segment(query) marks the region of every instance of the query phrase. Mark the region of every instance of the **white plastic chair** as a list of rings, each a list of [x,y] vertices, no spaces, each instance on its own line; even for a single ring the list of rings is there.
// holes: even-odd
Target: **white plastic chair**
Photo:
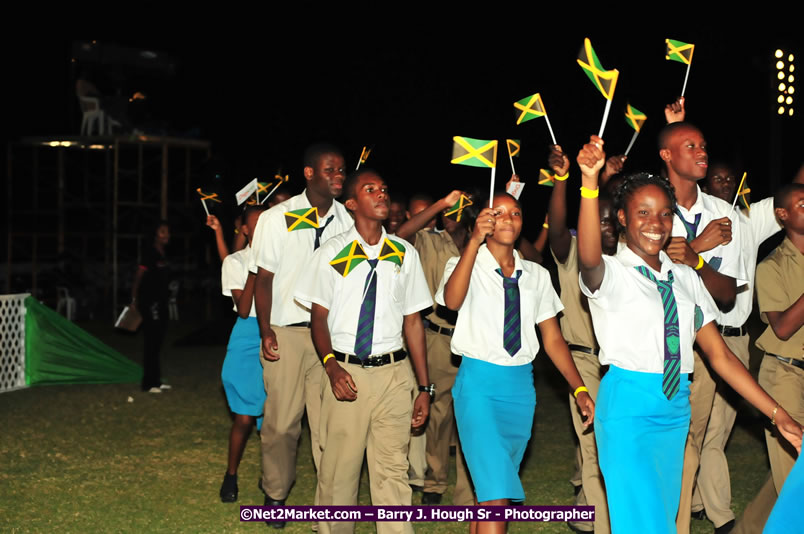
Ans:
[[[97,129],[97,135],[112,135],[114,127],[121,127],[121,123],[110,117],[107,117],[105,112],[101,109],[98,97],[79,97],[80,104],[83,114],[81,128],[81,136],[92,136]]]
[[[68,320],[72,321],[76,311],[76,300],[70,296],[67,288],[58,286],[57,289],[57,313],[62,313],[62,308],[65,308],[65,315]]]
[[[170,282],[168,286],[170,293],[168,304],[169,318],[171,320],[179,320],[179,313],[177,303],[177,297],[179,290],[180,286],[180,282],[176,280]]]

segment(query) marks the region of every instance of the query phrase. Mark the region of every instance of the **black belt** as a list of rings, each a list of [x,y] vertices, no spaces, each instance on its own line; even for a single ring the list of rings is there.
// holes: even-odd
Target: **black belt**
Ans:
[[[596,356],[599,355],[599,349],[593,349],[585,346],[579,345],[569,344],[568,347],[570,351],[576,351],[585,353]]]
[[[804,361],[799,359],[789,358],[784,357],[774,354],[770,353],[766,353],[767,356],[775,357],[778,360],[783,362],[797,367],[804,370]]]
[[[737,337],[747,335],[747,329],[744,325],[739,327],[725,326],[717,325],[717,327],[720,332],[722,336],[729,337]]]
[[[367,368],[380,367],[392,363],[404,360],[407,356],[407,353],[402,349],[397,351],[374,356],[370,356],[363,361],[355,355],[347,354],[336,351],[333,351],[334,356],[337,361],[362,366],[360,367]]]
[[[310,322],[299,322],[293,324],[285,325],[285,327],[297,327],[310,328],[311,324]]]
[[[448,336],[452,336],[455,328],[441,327],[431,322],[428,322],[427,328],[437,333]]]

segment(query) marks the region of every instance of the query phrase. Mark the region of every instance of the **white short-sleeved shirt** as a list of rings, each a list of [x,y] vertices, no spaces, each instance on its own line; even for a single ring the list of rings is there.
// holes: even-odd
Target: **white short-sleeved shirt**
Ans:
[[[274,274],[272,288],[271,325],[285,326],[311,320],[309,311],[294,301],[293,294],[298,282],[310,279],[309,266],[314,250],[316,228],[289,229],[297,219],[287,214],[292,211],[312,208],[305,191],[271,208],[260,215],[253,239],[253,257],[249,267],[250,271],[255,273],[261,268]],[[332,215],[332,220],[325,228],[320,240],[321,245],[331,237],[344,232],[353,226],[353,220],[344,206],[335,200],[325,216],[318,213],[319,225],[323,226]]]
[[[742,258],[747,279],[747,284],[738,284],[735,304],[733,309],[726,313],[721,313],[719,323],[724,326],[741,327],[747,320],[752,310],[757,258],[759,246],[767,239],[782,229],[776,218],[773,207],[773,198],[769,197],[751,205],[749,216],[739,210],[734,210],[740,225],[742,244]]]
[[[595,332],[600,348],[600,365],[611,364],[627,370],[663,374],[664,350],[664,307],[656,284],[636,270],[636,266],[646,265],[644,261],[629,248],[625,247],[614,256],[603,256],[605,271],[601,286],[595,292],[589,291],[579,274],[579,281],[582,292],[587,296]],[[668,271],[673,271],[674,281],[672,286],[678,312],[681,360],[681,373],[692,373],[694,365],[693,345],[698,328],[716,319],[717,310],[697,273],[689,266],[673,264],[667,255],[660,251],[661,273],[651,270],[658,280],[668,280]],[[696,306],[701,309],[696,315]],[[695,325],[697,315],[699,324]]]
[[[564,308],[552,285],[549,274],[544,268],[537,264],[520,258],[518,254],[514,254],[515,270],[522,270],[519,280],[521,349],[512,357],[505,349],[503,342],[505,296],[502,276],[495,271],[500,267],[484,243],[479,249],[472,271],[468,290],[460,309],[451,342],[451,349],[453,353],[505,366],[518,366],[532,362],[540,348],[536,330],[536,325],[558,314]],[[460,258],[455,256],[447,262],[436,297],[438,303],[444,306],[444,289]]]
[[[372,269],[367,261],[361,261],[348,270],[345,277],[330,263],[357,241],[369,259],[385,257],[387,242],[404,253],[401,266],[388,259],[379,259],[373,276],[377,276],[377,287],[371,355],[383,354],[401,349],[403,345],[402,332],[404,316],[416,313],[431,306],[433,302],[423,273],[418,254],[412,244],[398,237],[389,237],[383,228],[381,240],[375,245],[369,245],[353,226],[349,231],[331,238],[314,254],[309,266],[307,275],[297,283],[295,294],[297,301],[309,307],[314,303],[328,309],[328,324],[333,350],[354,355],[355,336],[367,278]],[[344,263],[339,261],[339,266],[343,269]]]
[[[732,223],[732,241],[725,245],[720,245],[708,251],[700,253],[704,260],[714,269],[718,272],[735,279],[738,286],[748,283],[748,278],[741,255],[743,250],[741,226],[739,222],[737,213],[732,211],[730,204],[714,196],[704,193],[696,185],[698,195],[696,201],[689,210],[679,205],[678,210],[689,223],[694,221],[696,214],[701,214],[701,218],[697,228],[696,236],[701,234],[711,221],[725,216],[729,217]],[[674,219],[672,236],[687,238],[686,228],[677,213]],[[719,324],[725,324],[719,311],[716,319]]]
[[[232,290],[244,290],[249,272],[249,264],[251,260],[252,250],[248,244],[244,249],[235,252],[227,256],[222,263],[222,273],[221,277],[222,291],[223,295],[232,297]],[[252,303],[248,317],[256,317],[256,309],[252,296]],[[237,305],[235,304],[232,309],[237,312]]]

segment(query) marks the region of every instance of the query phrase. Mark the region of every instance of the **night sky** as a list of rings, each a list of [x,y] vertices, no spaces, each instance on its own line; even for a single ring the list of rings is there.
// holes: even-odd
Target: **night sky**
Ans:
[[[255,176],[270,177],[280,167],[298,191],[301,187],[301,154],[306,144],[327,140],[343,148],[349,168],[353,168],[363,145],[375,145],[368,165],[378,170],[398,193],[426,190],[438,195],[457,187],[488,187],[489,170],[450,165],[452,136],[522,140],[522,157],[514,163],[526,184],[523,200],[542,214],[550,189],[535,185],[539,167],[545,167],[550,137],[543,118],[515,126],[513,102],[540,91],[558,141],[574,159],[581,144],[598,131],[606,102],[575,62],[584,38],[589,36],[604,68],[621,71],[604,137],[609,156],[624,151],[633,133],[623,119],[627,101],[649,116],[625,169],[658,171],[656,134],[664,122],[663,107],[680,95],[686,66],[664,59],[665,36],[696,44],[686,95],[688,119],[702,128],[710,147],[710,159],[724,159],[749,172],[751,186],[761,199],[778,181],[788,181],[801,163],[801,109],[793,118],[780,121],[776,115],[773,50],[779,47],[797,54],[796,63],[804,74],[804,50],[799,40],[783,35],[747,38],[744,33],[717,32],[703,25],[696,30],[638,32],[587,30],[548,30],[546,26],[517,32],[446,31],[436,26],[412,26],[389,32],[375,25],[369,30],[331,29],[335,38],[317,28],[306,32],[301,23],[233,39],[201,36],[117,38],[98,39],[101,43],[160,51],[175,61],[175,75],[168,78],[134,72],[119,82],[106,73],[98,83],[104,91],[145,91],[149,113],[169,123],[172,134],[194,130],[210,141],[224,188],[233,192]],[[35,38],[8,59],[21,87],[3,132],[5,142],[22,136],[77,134],[80,123],[71,60],[72,38]],[[498,158],[498,183],[511,176],[503,141]]]

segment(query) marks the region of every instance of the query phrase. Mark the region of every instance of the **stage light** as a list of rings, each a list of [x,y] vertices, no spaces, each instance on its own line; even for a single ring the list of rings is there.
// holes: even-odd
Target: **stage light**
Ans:
[[[793,76],[792,74],[788,76],[788,82],[792,84],[794,81],[795,80],[794,75]]]
[[[775,57],[777,58],[781,58],[783,56],[783,52],[781,49],[777,49],[775,53]]]
[[[778,86],[778,90],[781,92],[784,92],[786,88],[786,86],[784,83],[780,83]]]
[[[785,110],[783,106],[779,106],[778,110],[778,114],[781,115],[783,115]]]
[[[779,95],[777,99],[777,101],[780,105],[781,104],[783,103],[785,99],[783,95]]]
[[[779,60],[781,61],[777,61],[776,66],[777,69],[779,70],[783,70],[785,65],[783,61]]]

